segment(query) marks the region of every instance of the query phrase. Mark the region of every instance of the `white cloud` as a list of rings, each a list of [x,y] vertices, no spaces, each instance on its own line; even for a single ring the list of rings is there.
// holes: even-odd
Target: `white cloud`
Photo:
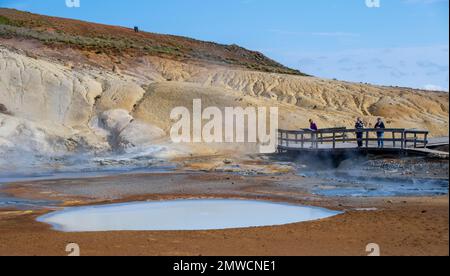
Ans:
[[[332,79],[333,78],[356,82],[364,82],[382,85],[409,87],[423,89],[449,91],[449,49],[448,45],[434,45],[435,46],[387,48],[378,48],[352,49],[341,51],[299,51],[295,52],[281,51],[272,51],[268,52],[269,55],[287,65],[301,70],[306,73],[321,77]]]
[[[446,90],[442,87],[438,85],[430,84],[428,84],[423,87],[425,90],[434,91],[444,91],[448,92],[448,90]]]

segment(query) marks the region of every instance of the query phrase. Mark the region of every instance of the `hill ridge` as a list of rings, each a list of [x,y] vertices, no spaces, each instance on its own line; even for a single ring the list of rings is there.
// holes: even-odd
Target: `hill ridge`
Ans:
[[[104,24],[87,22],[75,19],[70,19],[41,15],[10,9],[0,8],[0,37],[6,38],[11,37],[39,40],[48,46],[57,47],[71,47],[94,52],[101,52],[109,55],[120,56],[126,54],[156,56],[178,60],[191,60],[214,64],[232,66],[265,72],[300,75],[307,75],[299,71],[289,68],[267,57],[260,52],[249,50],[235,44],[227,45],[180,36],[147,32],[136,32],[132,29],[121,26],[113,26]]]

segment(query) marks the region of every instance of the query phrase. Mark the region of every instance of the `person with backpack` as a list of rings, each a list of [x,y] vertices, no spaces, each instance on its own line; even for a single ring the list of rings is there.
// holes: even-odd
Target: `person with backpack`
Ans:
[[[377,122],[375,126],[375,129],[379,129],[378,133],[377,131],[377,136],[378,148],[384,148],[384,136],[385,134],[384,129],[386,129],[385,124],[382,119],[383,118],[379,118],[378,117]]]
[[[357,130],[356,134],[358,146],[358,148],[362,148],[363,146],[363,136],[364,134],[362,130],[365,128],[364,122],[358,117],[355,124],[355,129]],[[360,130],[362,131],[359,131]]]

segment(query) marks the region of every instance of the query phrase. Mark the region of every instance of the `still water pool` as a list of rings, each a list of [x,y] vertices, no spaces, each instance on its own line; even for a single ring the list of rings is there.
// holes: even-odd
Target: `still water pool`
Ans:
[[[137,202],[121,204],[70,208],[48,214],[39,218],[38,221],[52,225],[55,230],[67,232],[90,232],[113,231],[145,231],[200,230],[211,230],[241,228],[282,225],[324,219],[340,214],[341,212],[314,207],[301,206],[260,201],[242,200],[211,199],[206,200],[181,200],[154,202]]]

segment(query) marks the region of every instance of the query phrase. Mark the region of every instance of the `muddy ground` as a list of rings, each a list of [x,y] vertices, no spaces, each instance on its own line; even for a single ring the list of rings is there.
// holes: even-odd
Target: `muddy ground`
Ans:
[[[48,203],[48,206],[24,205],[20,208],[4,207],[0,213],[0,255],[66,255],[65,248],[68,243],[79,243],[82,255],[224,255],[235,256],[262,255],[368,255],[365,251],[367,243],[376,243],[380,245],[382,255],[449,255],[449,220],[448,195],[427,197],[394,197],[390,198],[368,197],[328,197],[312,194],[309,188],[328,184],[326,180],[300,176],[295,173],[249,176],[226,173],[167,172],[162,173],[131,175],[78,179],[38,181],[3,185],[2,192],[13,198],[23,198]],[[176,199],[184,198],[245,198],[317,206],[346,212],[341,215],[319,221],[293,224],[284,226],[212,231],[109,232],[95,233],[64,233],[55,231],[48,225],[36,222],[38,216],[63,207],[134,201]]]

